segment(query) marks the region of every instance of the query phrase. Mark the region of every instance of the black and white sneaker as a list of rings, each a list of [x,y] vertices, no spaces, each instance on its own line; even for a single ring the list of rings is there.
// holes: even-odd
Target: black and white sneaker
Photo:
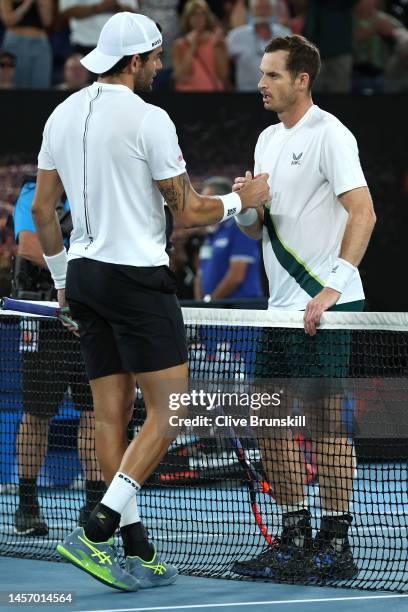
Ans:
[[[351,514],[345,513],[344,515],[338,516],[327,516],[322,518],[321,527],[315,538],[313,554],[310,559],[310,574],[326,582],[329,580],[343,580],[352,579],[358,574],[359,570],[354,560],[347,535],[348,529],[353,520]]]
[[[14,517],[14,532],[19,535],[40,536],[44,536],[48,535],[48,526],[43,518],[39,506],[34,506],[28,509],[19,506],[16,511]]]
[[[231,571],[242,576],[288,582],[303,582],[305,578],[309,560],[313,547],[310,511],[305,509],[296,512],[285,514],[283,518],[283,527],[281,536],[276,538],[277,546],[273,548],[269,546],[254,558],[242,561],[237,561],[231,566]]]

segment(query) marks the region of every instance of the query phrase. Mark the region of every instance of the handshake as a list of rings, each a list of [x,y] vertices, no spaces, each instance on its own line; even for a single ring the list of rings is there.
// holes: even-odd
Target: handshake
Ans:
[[[237,192],[240,196],[243,210],[249,208],[255,208],[263,206],[270,202],[270,193],[269,186],[267,182],[269,175],[266,173],[262,173],[253,178],[251,172],[247,171],[244,177],[236,177],[232,189],[233,192]]]

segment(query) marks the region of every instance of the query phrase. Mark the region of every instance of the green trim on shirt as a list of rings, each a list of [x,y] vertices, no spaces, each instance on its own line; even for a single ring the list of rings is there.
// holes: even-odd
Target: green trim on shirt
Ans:
[[[284,242],[280,236],[276,228],[269,210],[265,207],[264,212],[264,225],[266,226],[271,243],[272,248],[278,261],[284,268],[294,279],[304,291],[308,293],[311,297],[315,297],[324,287],[324,281],[314,274],[305,262],[288,246]]]

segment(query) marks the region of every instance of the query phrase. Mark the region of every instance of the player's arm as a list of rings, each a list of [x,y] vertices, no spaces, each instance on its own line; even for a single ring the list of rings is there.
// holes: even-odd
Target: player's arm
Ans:
[[[239,202],[231,196],[200,196],[191,185],[187,172],[178,176],[162,180],[157,180],[156,183],[159,190],[170,209],[177,223],[186,227],[194,227],[215,224],[227,218],[234,216],[239,210],[235,203]],[[242,209],[260,207],[269,200],[269,188],[267,182],[268,174],[261,174],[260,176],[243,186],[239,193],[240,204]],[[226,198],[232,198],[227,200],[228,204],[224,204]]]
[[[340,248],[339,256],[325,281],[325,287],[307,304],[304,317],[305,331],[311,335],[315,334],[322,313],[335,305],[354,275],[357,266],[360,262],[366,250],[376,219],[370,194],[361,167],[356,139],[345,127],[335,123],[328,123],[322,145],[320,161],[320,170],[330,185],[338,200],[348,213],[348,217]]]
[[[53,256],[63,251],[64,247],[61,230],[56,211],[57,204],[63,194],[64,190],[61,180],[56,170],[45,170],[39,169],[37,177],[36,188],[32,208],[32,214],[41,246],[46,256]]]
[[[252,210],[244,211],[236,217],[236,221],[240,230],[249,237],[255,240],[258,240],[262,238],[262,234],[264,214],[263,208],[257,208],[253,213]],[[246,171],[245,177],[236,177],[232,189],[233,192],[239,192],[243,186],[252,180],[252,175],[250,171]],[[256,218],[254,212],[256,212]]]
[[[65,191],[57,171],[38,169],[36,189],[32,207],[32,215],[47,266],[51,274],[55,287],[58,291],[58,302],[61,307],[67,306],[65,295],[65,283],[67,267],[67,254],[65,249],[60,225],[56,211],[56,206]],[[78,336],[77,328],[65,323],[65,327]]]
[[[341,245],[340,253],[339,257],[347,261],[355,266],[359,265],[366,251],[376,220],[372,199],[368,187],[360,187],[342,194],[337,198],[348,213],[348,219]]]
[[[322,313],[338,302],[342,292],[342,285],[346,283],[347,275],[351,276],[365,254],[376,221],[376,217],[370,193],[366,185],[343,193],[337,197],[348,213],[348,219],[342,241],[338,260],[327,280],[326,285],[318,295],[307,304],[304,317],[305,331],[311,335],[314,335]]]

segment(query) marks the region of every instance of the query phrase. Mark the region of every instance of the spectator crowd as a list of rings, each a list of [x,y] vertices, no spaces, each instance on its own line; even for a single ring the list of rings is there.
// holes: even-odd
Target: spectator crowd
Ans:
[[[164,39],[162,59],[163,67],[154,82],[154,89],[180,92],[219,92],[226,91],[255,92],[260,78],[259,65],[267,42],[278,35],[303,34],[320,48],[323,69],[314,86],[316,93],[348,93],[367,94],[408,92],[408,0],[0,0],[0,89],[50,89],[75,91],[92,82],[93,76],[81,65],[81,58],[95,47],[102,27],[111,16],[120,11],[141,12],[160,24]],[[207,233],[176,229],[173,235],[172,265],[179,283],[179,297],[183,299],[215,299],[241,297],[258,297],[263,293],[258,273],[261,268],[257,244],[246,244],[233,223],[209,229]],[[16,250],[12,229],[7,221],[13,210],[12,202],[19,186],[14,180],[13,195],[4,187],[0,204],[0,291],[3,296],[8,292],[10,258]],[[226,179],[215,177],[215,181],[200,185],[209,192],[225,184]]]
[[[266,43],[274,37],[302,33],[319,47],[323,61],[321,74],[316,83],[316,92],[341,93],[400,93],[408,91],[408,0],[57,0],[0,0],[0,89],[22,88],[76,90],[93,79],[82,67],[79,59],[95,47],[101,28],[113,14],[119,11],[141,12],[159,23],[164,34],[163,68],[155,83],[155,89],[171,89],[182,92],[199,91],[256,91],[259,78],[259,64]]]

